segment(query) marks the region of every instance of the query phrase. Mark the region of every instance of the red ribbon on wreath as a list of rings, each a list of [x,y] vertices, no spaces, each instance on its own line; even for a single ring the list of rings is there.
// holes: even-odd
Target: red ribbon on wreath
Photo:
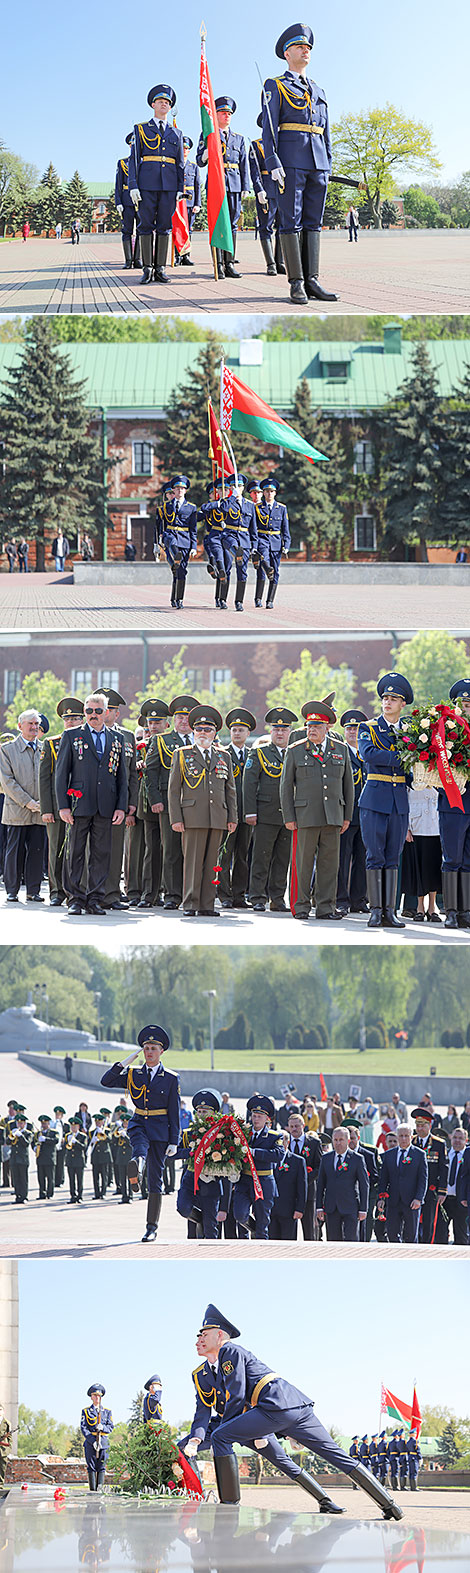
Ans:
[[[205,1159],[213,1145],[219,1140],[222,1133],[229,1132],[239,1138],[243,1154],[249,1165],[254,1186],[255,1199],[260,1200],[264,1196],[247,1139],[236,1119],[231,1115],[224,1115],[204,1134],[195,1150],[194,1157],[194,1191],[197,1192],[199,1185],[199,1179],[204,1165]]]
[[[446,738],[445,723],[447,718],[455,719],[455,712],[447,705],[443,709],[438,723],[434,724],[431,731],[431,745],[435,753],[438,772],[450,806],[459,808],[465,812],[461,794],[454,777],[447,755],[445,745]],[[463,716],[458,718],[459,724],[463,729],[468,739],[470,740],[470,726]]]

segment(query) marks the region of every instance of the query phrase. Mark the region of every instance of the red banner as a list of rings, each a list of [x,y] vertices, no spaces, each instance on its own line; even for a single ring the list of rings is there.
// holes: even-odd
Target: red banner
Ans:
[[[204,1134],[195,1151],[194,1158],[194,1191],[197,1192],[199,1185],[199,1180],[206,1157],[210,1152],[210,1148],[219,1140],[222,1133],[230,1133],[238,1139],[245,1159],[249,1165],[254,1186],[255,1199],[260,1200],[263,1196],[262,1188],[256,1171],[248,1141],[236,1119],[231,1115],[223,1115],[215,1125]]]
[[[431,732],[431,745],[435,752],[437,767],[441,782],[451,807],[458,807],[465,812],[461,794],[453,775],[447,756],[445,745],[446,738],[445,723],[448,718],[454,719],[455,713],[450,707],[446,707]],[[470,739],[470,726],[462,715],[458,720],[468,739]]]
[[[172,218],[172,234],[175,247],[180,256],[188,252],[190,248],[190,234],[186,200],[182,197],[177,205]]]
[[[320,1073],[320,1091],[322,1100],[326,1101],[328,1096],[326,1083],[324,1077],[322,1073]]]
[[[187,1490],[193,1494],[203,1499],[204,1493],[199,1476],[183,1452],[179,1448],[178,1453],[178,1463],[183,1473],[184,1484]]]
[[[417,1439],[419,1439],[422,1425],[422,1418],[416,1388],[414,1386],[412,1405],[412,1419],[411,1421],[412,1429],[416,1430],[417,1435]]]

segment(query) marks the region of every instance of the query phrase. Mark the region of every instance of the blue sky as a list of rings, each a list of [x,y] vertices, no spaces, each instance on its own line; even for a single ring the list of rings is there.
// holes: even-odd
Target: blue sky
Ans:
[[[158,80],[170,81],[178,92],[178,123],[186,134],[198,137],[199,28],[203,17],[208,31],[207,54],[215,95],[228,91],[239,103],[234,128],[253,136],[259,105],[259,85],[254,62],[258,61],[263,77],[279,70],[273,46],[292,16],[284,0],[254,7],[251,0],[240,0],[228,10],[215,0],[183,0],[176,8],[152,7],[141,15],[125,0],[81,0],[79,8],[51,0],[43,10],[35,0],[25,0],[19,12],[13,4],[4,8],[2,23],[2,106],[0,136],[16,153],[37,164],[41,173],[51,158],[64,179],[77,167],[87,181],[112,176],[132,123],[146,115],[146,93]],[[377,0],[336,0],[335,10],[315,6],[310,18],[317,38],[310,72],[327,91],[332,119],[349,110],[355,112],[388,101],[408,115],[431,123],[446,179],[470,167],[468,86],[469,22],[466,0],[454,0],[446,12],[439,0],[396,0],[392,8],[377,4]]]
[[[250,1262],[167,1261],[71,1262],[20,1263],[20,1399],[33,1409],[44,1408],[56,1418],[77,1424],[88,1385],[102,1381],[115,1419],[126,1419],[130,1402],[148,1377],[157,1371],[163,1380],[165,1417],[177,1424],[192,1413],[191,1369],[198,1363],[193,1341],[209,1299],[241,1328],[241,1342],[314,1398],[322,1420],[349,1434],[378,1428],[381,1379],[398,1396],[410,1402],[415,1378],[420,1403],[442,1403],[461,1413],[465,1405],[463,1378],[467,1363],[470,1266],[449,1253],[445,1264],[421,1260],[318,1262],[257,1259],[249,1247]]]

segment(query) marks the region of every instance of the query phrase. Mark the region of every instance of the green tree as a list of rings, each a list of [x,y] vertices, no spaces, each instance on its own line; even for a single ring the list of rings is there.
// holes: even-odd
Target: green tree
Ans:
[[[403,382],[396,398],[388,405],[383,418],[385,437],[385,466],[383,480],[383,493],[385,505],[385,546],[389,548],[402,543],[419,543],[421,559],[426,561],[428,541],[442,540],[445,533],[442,528],[442,505],[445,488],[446,472],[442,452],[446,443],[446,416],[439,393],[437,375],[433,370],[425,343],[417,343],[413,351],[413,368],[411,376]]]
[[[90,223],[92,204],[86,185],[77,169],[64,190],[63,207],[64,222],[68,228],[74,219],[80,220],[82,228],[87,230],[91,227]]]
[[[65,1423],[54,1420],[44,1409],[33,1411],[22,1403],[19,1407],[18,1440],[18,1455],[22,1457],[40,1454],[47,1454],[65,1457],[69,1448],[73,1428]]]
[[[461,1455],[461,1450],[458,1444],[458,1438],[457,1425],[454,1418],[450,1418],[444,1426],[439,1437],[437,1455],[439,1459],[443,1464],[445,1468],[454,1468]]]
[[[390,651],[390,663],[375,678],[363,685],[374,697],[378,678],[391,669],[399,671],[408,678],[413,689],[415,704],[422,704],[431,699],[436,703],[448,700],[450,686],[457,676],[467,672],[469,661],[465,640],[458,640],[444,629],[434,630],[423,630]]]
[[[328,1025],[328,993],[326,981],[316,955],[308,959],[298,954],[268,950],[264,954],[260,974],[260,961],[250,953],[241,953],[233,990],[233,1010],[242,1012],[248,1019],[253,1030],[254,1040],[257,1049],[280,1050],[286,1049],[288,1032],[301,1020],[308,1022],[311,1016],[312,998],[314,994],[316,1015],[323,1016],[324,1024]]]
[[[67,1449],[66,1458],[83,1458],[83,1437],[79,1426],[70,1432],[69,1444]]]
[[[151,697],[157,697],[168,702],[177,694],[186,691],[188,684],[184,659],[185,647],[183,646],[170,662],[163,662],[162,670],[156,670],[148,680],[145,690],[139,692],[129,709],[129,721],[136,724],[144,700]],[[224,715],[232,707],[243,702],[245,692],[233,677],[227,682],[215,684],[213,690],[201,689],[195,697],[201,703],[212,703]]]
[[[267,324],[258,336],[267,342],[310,341],[382,342],[384,325],[396,322],[396,316],[381,314],[365,316],[331,316],[327,318],[318,316],[305,317],[301,316],[284,317],[280,315],[267,320]],[[463,316],[411,316],[400,321],[403,340],[419,340],[431,338],[470,338],[470,318]],[[91,319],[58,317],[57,322],[62,323],[69,321],[74,325]],[[93,320],[103,321],[108,319],[98,318]]]
[[[450,220],[440,209],[437,201],[418,186],[411,186],[404,192],[404,206],[405,214],[413,216],[423,228],[441,228],[449,226]]]
[[[43,227],[47,229],[54,228],[57,223],[63,216],[63,187],[59,176],[51,161],[41,179],[36,196],[40,202]]]
[[[117,318],[103,314],[92,316],[76,316],[64,314],[51,319],[51,328],[56,339],[65,342],[197,342],[206,342],[207,330],[200,326],[192,319],[188,320],[158,316],[144,316]]]
[[[42,572],[45,566],[46,532],[62,526],[68,537],[77,530],[96,532],[102,523],[104,495],[99,439],[89,433],[89,410],[85,400],[85,384],[76,380],[67,356],[54,341],[48,320],[39,317],[29,319],[25,334],[24,353],[10,371],[2,392],[0,414],[3,427],[5,474],[0,483],[0,520],[5,529],[21,532],[37,542],[37,569]]]
[[[381,228],[381,205],[385,197],[393,197],[396,191],[395,176],[403,171],[436,169],[440,167],[433,145],[431,130],[423,123],[404,116],[388,103],[384,108],[375,108],[359,114],[345,113],[332,129],[333,157],[336,165],[344,174],[357,177],[362,181],[371,210],[375,227]]]
[[[57,704],[67,693],[67,687],[62,679],[58,679],[52,671],[47,670],[43,673],[38,672],[30,672],[24,679],[13,701],[5,711],[5,724],[7,728],[16,728],[18,717],[23,710],[34,707],[47,716],[52,732],[61,732],[64,725],[56,713]]]
[[[48,997],[49,1022],[53,1026],[75,1029],[77,1015],[81,1018],[84,1030],[94,1033],[96,1026],[97,1015],[93,993],[91,969],[84,955],[78,951],[73,952],[69,961],[65,955],[60,956],[49,948],[37,946],[29,955],[29,967],[24,966],[22,952],[16,954],[8,948],[0,953],[2,964],[2,1009],[26,1004],[29,996],[37,1003],[36,1015],[38,1020],[44,1020],[43,991],[45,984]]]
[[[15,231],[29,214],[30,203],[38,181],[38,172],[36,168],[8,150],[0,140],[0,234],[5,234],[8,229]]]
[[[114,194],[114,187],[109,193],[106,204],[105,225],[106,231],[117,232],[121,230],[121,226],[122,220],[116,209]]]
[[[447,538],[457,542],[459,538],[468,539],[470,515],[470,367],[467,367],[464,376],[455,388],[455,397],[451,400],[447,420],[446,461],[446,481],[442,504],[442,521]]]
[[[377,1001],[380,1000],[381,1017],[387,1028],[399,1021],[402,1027],[406,1021],[407,1003],[413,990],[414,957],[396,948],[381,954],[367,950],[363,964],[351,968],[350,959],[341,947],[321,947],[319,957],[323,975],[329,991],[329,1012],[332,1026],[335,1030],[337,1043],[344,1041],[345,1030],[350,1036],[357,1026],[362,1003],[365,1008],[366,1020],[375,1021],[377,1016]]]
[[[128,1426],[129,1431],[133,1431],[142,1424],[143,1405],[145,1396],[145,1390],[141,1389],[132,1400],[129,1413],[130,1415]]]
[[[277,685],[267,693],[267,709],[277,705],[284,705],[291,709],[300,717],[301,706],[309,700],[324,698],[328,692],[335,692],[334,706],[338,715],[346,708],[354,704],[357,685],[356,680],[346,663],[341,663],[340,668],[332,668],[325,656],[313,661],[310,649],[301,650],[299,665],[296,669],[285,669]]]
[[[342,498],[346,481],[346,457],[340,423],[324,416],[322,412],[313,411],[311,393],[305,377],[297,385],[294,402],[289,418],[291,423],[308,442],[327,457],[328,463],[321,461],[311,464],[307,461],[300,462],[297,454],[285,450],[282,468],[283,491],[289,502],[289,517],[294,548],[306,544],[308,558],[339,555],[345,528]]]

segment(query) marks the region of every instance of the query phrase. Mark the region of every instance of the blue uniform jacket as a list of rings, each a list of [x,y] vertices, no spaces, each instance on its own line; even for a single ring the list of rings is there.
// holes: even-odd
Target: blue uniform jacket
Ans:
[[[63,733],[58,752],[55,774],[55,783],[58,809],[71,808],[72,799],[68,794],[70,787],[81,795],[75,800],[74,817],[90,817],[98,814],[106,818],[111,818],[116,810],[128,811],[128,778],[124,744],[119,734],[106,726],[104,752],[98,756],[90,728],[87,724]]]
[[[426,1194],[428,1179],[428,1167],[424,1150],[411,1146],[407,1155],[407,1161],[397,1165],[397,1148],[384,1151],[381,1168],[379,1197],[388,1196],[390,1202],[395,1208],[400,1205],[409,1207],[413,1200],[423,1201]]]
[[[265,540],[275,548],[279,546],[285,550],[289,550],[291,543],[288,516],[286,507],[279,503],[275,502],[269,511],[267,504],[256,504],[255,509],[259,541],[261,545]]]
[[[107,1455],[109,1448],[109,1434],[115,1429],[111,1411],[102,1407],[99,1411],[94,1404],[90,1403],[88,1407],[84,1407],[81,1414],[80,1428],[86,1443],[94,1443],[98,1437],[98,1428],[105,1434],[100,1437],[100,1450]]]
[[[120,1062],[116,1063],[106,1071],[101,1079],[101,1086],[125,1090],[134,1103],[135,1113],[129,1123],[128,1130],[130,1135],[136,1123],[144,1124],[149,1140],[163,1142],[177,1146],[179,1137],[179,1099],[178,1078],[176,1074],[160,1068],[152,1080],[150,1090],[147,1084],[145,1067],[136,1069],[132,1064],[125,1070]]]
[[[161,1401],[156,1394],[145,1393],[143,1407],[143,1419],[146,1424],[151,1420],[156,1418],[163,1419],[163,1413]]]
[[[327,103],[324,90],[311,80],[287,70],[281,77],[267,80],[264,85],[270,112],[269,118],[263,94],[263,114],[262,139],[268,171],[282,167],[286,171],[291,168],[309,172],[318,171],[331,172],[331,143]]]
[[[186,501],[176,506],[176,502],[167,500],[157,508],[155,534],[155,538],[158,544],[167,532],[171,532],[174,545],[184,550],[196,550],[197,544],[197,511],[194,505]]]
[[[366,768],[363,761],[348,744],[348,749],[353,776],[354,790],[354,807],[350,823],[351,825],[355,826],[359,825],[359,801],[367,773]]]
[[[276,1373],[248,1350],[228,1340],[222,1347],[219,1355],[218,1370],[225,1389],[225,1401],[224,1422],[228,1422],[243,1413],[245,1409],[258,1404],[272,1416],[272,1431],[282,1435],[282,1419],[285,1409],[310,1408],[313,1402],[307,1395]]]
[[[223,500],[221,498],[220,502],[209,502],[201,506],[197,514],[197,519],[203,523],[205,534],[214,533],[221,536],[226,527],[224,511],[222,505]]]
[[[330,1213],[338,1211],[343,1215],[357,1215],[358,1211],[367,1212],[369,1189],[369,1181],[364,1159],[356,1153],[348,1152],[343,1157],[347,1168],[334,1167],[335,1152],[326,1152],[322,1157],[317,1184],[317,1209]]]
[[[251,550],[255,550],[258,543],[257,525],[255,508],[252,502],[243,498],[241,502],[234,495],[221,500],[220,505],[224,515],[226,531],[237,535],[243,533],[249,536]]]
[[[294,1212],[304,1213],[307,1201],[307,1173],[306,1164],[303,1157],[289,1151],[284,1152],[276,1171],[276,1181],[278,1193],[274,1206],[278,1215],[292,1219]]]
[[[128,172],[129,158],[123,158],[118,160],[116,171],[114,197],[115,205],[129,206],[133,206],[129,194]]]
[[[184,153],[182,132],[167,123],[162,134],[158,132],[155,120],[151,119],[148,123],[135,124],[129,159],[128,173],[129,191],[136,188],[142,191],[172,191],[180,193],[184,190]]]
[[[256,198],[259,198],[260,192],[264,191],[268,199],[277,198],[278,190],[277,183],[272,180],[272,176],[266,167],[266,162],[263,144],[261,139],[254,139],[249,148],[249,165],[252,183]]]
[[[199,1180],[199,1186],[209,1185],[217,1187],[220,1197],[220,1209],[228,1211],[230,1206],[231,1192],[231,1183],[226,1176],[214,1177],[209,1181]],[[184,1131],[180,1135],[176,1157],[183,1160],[183,1173],[188,1172],[189,1144],[195,1134],[190,1127]],[[194,1173],[189,1170],[189,1177],[194,1188]],[[194,1194],[196,1207],[198,1203],[199,1189]]]
[[[256,1169],[262,1176],[267,1171],[271,1173],[276,1169],[282,1157],[282,1150],[279,1144],[279,1135],[274,1132],[264,1130],[258,1133],[254,1131],[249,1141],[252,1157]]]
[[[224,1415],[225,1405],[225,1385],[219,1370],[215,1379],[212,1367],[208,1361],[204,1361],[192,1372],[192,1378],[196,1393],[196,1407],[190,1433],[191,1437],[197,1436],[202,1441],[205,1437],[210,1425],[216,1415],[219,1419]]]
[[[379,813],[390,814],[394,808],[401,814],[408,815],[408,805],[407,782],[411,785],[411,777],[406,776],[402,762],[397,752],[395,731],[388,724],[382,715],[374,720],[360,723],[358,730],[357,752],[367,768],[367,776],[359,800],[360,809],[371,809]]]
[[[422,1462],[422,1454],[417,1440],[410,1437],[405,1445],[410,1467],[410,1471],[414,1474],[417,1473]]]
[[[196,164],[192,161],[186,160],[184,166],[184,183],[183,194],[189,208],[201,205],[201,177],[200,172]]]
[[[245,142],[242,135],[232,132],[229,128],[226,133],[220,132],[226,186],[227,192],[236,193],[250,190],[250,177]],[[207,162],[207,148],[201,132],[196,155],[196,162],[199,167],[204,167]]]

